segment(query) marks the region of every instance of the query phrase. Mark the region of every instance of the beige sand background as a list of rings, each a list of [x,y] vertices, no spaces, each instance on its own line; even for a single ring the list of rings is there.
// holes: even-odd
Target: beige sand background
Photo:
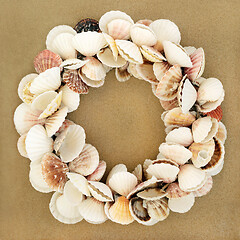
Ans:
[[[0,137],[1,162],[0,189],[1,193],[0,208],[0,240],[42,240],[113,239],[117,240],[132,239],[162,239],[167,240],[196,239],[227,240],[240,239],[239,224],[240,211],[239,206],[240,197],[239,178],[240,165],[239,150],[239,119],[240,87],[239,70],[240,34],[239,30],[240,20],[239,15],[240,1],[236,0],[193,1],[187,0],[169,1],[123,0],[102,0],[98,1],[90,0],[67,1],[59,0],[44,1],[36,0],[0,0],[0,36],[1,40],[0,51],[1,62],[0,67],[0,100],[1,112]],[[33,60],[36,54],[45,48],[45,38],[50,29],[57,25],[66,24],[73,26],[82,18],[90,17],[98,19],[107,11],[112,9],[126,11],[135,21],[146,18],[154,19],[167,18],[175,22],[180,28],[182,35],[182,46],[191,45],[204,48],[206,55],[205,77],[217,77],[223,82],[226,92],[226,97],[222,106],[224,111],[223,121],[228,129],[228,139],[226,143],[226,153],[224,170],[218,176],[214,177],[214,186],[210,194],[197,200],[191,211],[183,215],[171,213],[168,219],[151,227],[142,226],[135,222],[126,227],[108,221],[100,225],[92,225],[83,221],[75,225],[64,225],[56,221],[49,212],[48,205],[52,194],[43,194],[36,191],[32,188],[28,180],[29,168],[29,160],[22,157],[18,154],[16,147],[18,135],[14,128],[12,119],[14,110],[21,102],[17,95],[17,86],[23,76],[34,71]],[[97,147],[101,156],[108,164],[107,172],[116,164],[121,162],[127,164],[129,170],[133,170],[134,166],[148,158],[154,159],[157,154],[158,147],[165,137],[163,124],[160,118],[162,110],[158,101],[152,94],[149,83],[132,78],[128,83],[119,83],[112,72],[107,75],[105,86],[99,89],[92,89],[88,95],[82,96],[79,110],[69,115],[69,119],[73,120],[85,128],[87,135],[87,142]]]

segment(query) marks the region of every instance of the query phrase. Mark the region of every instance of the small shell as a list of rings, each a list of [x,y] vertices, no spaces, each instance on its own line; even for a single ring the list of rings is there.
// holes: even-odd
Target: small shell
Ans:
[[[191,160],[195,167],[199,168],[205,166],[211,159],[211,158],[213,155],[215,147],[215,144],[213,139],[212,139],[207,142],[203,143],[197,143],[195,142],[190,145],[189,149],[192,153],[192,157]]]
[[[198,190],[193,192],[194,196],[196,197],[200,197],[205,195],[211,190],[213,183],[212,177],[210,175],[207,179],[206,183],[199,189]]]
[[[65,119],[65,120],[61,126],[58,130],[55,135],[57,136],[61,133],[71,125],[74,125],[75,123],[67,119]],[[57,151],[56,149],[55,151]]]
[[[204,118],[200,118],[193,122],[192,127],[193,138],[195,143],[203,142],[203,143],[208,141],[216,135],[218,128],[218,123],[216,119],[215,118],[207,117],[202,117]]]
[[[102,178],[106,170],[106,162],[101,160],[100,162],[99,160],[99,164],[98,166],[94,172],[88,176],[87,175],[87,180],[90,181],[100,181]]]
[[[194,46],[187,46],[185,47],[184,48],[188,55],[190,55],[197,50],[196,49]]]
[[[69,163],[69,169],[74,172],[78,173],[84,176],[90,175],[91,174],[95,171],[98,166],[99,162],[99,156],[98,152],[96,148],[90,144],[85,144],[80,154],[74,160]]]
[[[179,126],[177,125],[170,125],[166,127],[165,130],[166,135],[167,134],[171,132],[173,130],[179,128]]]
[[[52,153],[46,153],[43,157],[41,162],[43,178],[50,188],[56,191],[62,192],[65,184],[67,180],[67,178],[66,174],[69,170],[66,164],[61,161],[61,159],[54,154]]]
[[[126,20],[122,19],[112,19],[107,25],[108,32],[107,32],[113,39],[117,39],[126,40],[130,38],[130,29],[132,25],[132,23]]]
[[[134,188],[137,184],[137,179],[135,175],[131,173],[123,171],[115,173],[114,173],[109,180],[109,185],[112,190],[120,194],[120,195],[127,196]]]
[[[217,121],[221,121],[221,120],[223,116],[223,112],[221,106],[218,106],[218,107],[210,112],[207,112],[206,115],[211,117],[217,119]]]
[[[72,59],[68,59],[62,62],[60,66],[62,68],[66,69],[75,70],[80,68],[85,65],[88,61],[89,60],[83,60],[85,61],[78,59],[74,58]]]
[[[114,174],[120,172],[127,172],[127,167],[123,164],[118,164],[114,166],[109,173],[106,181],[106,184],[109,185],[109,181]]]
[[[148,180],[152,178],[153,176],[146,171],[150,165],[151,165],[153,161],[149,159],[145,159],[144,163],[143,164],[143,169],[144,177]]]
[[[87,198],[87,199],[81,202],[78,208],[79,211],[81,215],[86,221],[92,224],[99,224],[103,223],[108,219],[105,213],[104,208],[104,203],[97,200],[93,198]]]
[[[81,152],[82,151],[85,144],[85,139],[86,137],[84,129],[79,125],[71,125],[66,129],[57,137],[55,141],[63,135],[65,136],[60,147],[57,152],[59,153],[62,160],[62,161],[67,163],[73,161]]]
[[[179,187],[184,191],[195,191],[201,188],[205,183],[207,179],[207,174],[203,171],[195,167],[191,164],[186,164],[182,166],[181,167],[178,176]]]
[[[150,200],[157,200],[162,198],[166,196],[167,194],[164,190],[157,188],[150,188],[146,189],[138,193],[137,192],[137,196],[141,198],[141,199]]]
[[[224,160],[223,160],[220,165],[218,165],[215,169],[208,173],[212,176],[214,176],[218,174],[222,171],[224,163]]]
[[[100,31],[99,26],[99,24],[97,20],[89,18],[88,18],[80,20],[75,26],[74,29],[77,33],[90,31],[94,31],[98,32]]]
[[[138,164],[135,168],[133,172],[131,173],[134,174],[137,178],[139,183],[142,182],[143,175],[143,171],[142,166],[141,164]]]
[[[142,54],[148,61],[153,62],[163,62],[163,60],[166,60],[164,56],[158,51],[154,48],[149,46],[143,45],[140,48],[140,50]]]
[[[63,123],[67,115],[68,109],[69,108],[65,107],[56,112],[52,115],[46,119],[45,126],[45,127],[48,137],[51,137],[56,133]]]
[[[137,64],[131,63],[130,62],[127,69],[130,74],[136,78],[142,80],[142,79],[139,75],[136,69]]]
[[[130,62],[138,64],[142,64],[143,63],[143,59],[140,51],[138,47],[133,43],[129,41],[123,40],[118,40],[114,41],[116,42],[119,53],[124,59]]]
[[[144,63],[142,64],[137,64],[136,67],[137,74],[144,80],[151,83],[152,84],[157,84],[160,82],[156,79],[156,75],[155,77],[153,70],[153,65],[149,63]]]
[[[192,133],[190,128],[184,127],[180,127],[175,129],[174,129],[168,133],[165,139],[167,143],[171,143],[169,142],[180,144],[186,147],[190,145],[193,141],[193,138]]]
[[[189,211],[192,207],[194,205],[195,199],[194,194],[192,193],[189,194],[180,198],[175,198],[169,199],[168,204],[169,207],[171,211],[180,213],[184,213]]]
[[[179,144],[171,143],[162,143],[159,148],[159,152],[164,155],[165,158],[170,159],[176,162],[177,164],[182,165],[186,163],[192,156],[192,152],[183,146]]]
[[[173,182],[175,183],[171,183],[167,188],[166,191],[167,195],[166,197],[170,199],[175,199],[183,197],[189,195],[187,194],[191,194],[188,192],[184,192],[184,191],[180,189],[179,184],[177,182]]]
[[[173,108],[172,110],[168,111],[164,117],[164,120],[163,120],[166,127],[171,125],[186,126],[186,127],[191,125],[195,120],[195,116],[190,113],[182,113],[182,111],[180,107],[176,107],[178,108]]]
[[[99,201],[104,202],[113,201],[113,196],[110,188],[105,184],[100,182],[90,181],[89,182],[88,187],[90,192],[93,197]]]
[[[87,31],[89,32],[82,32],[75,35],[72,40],[72,46],[79,52],[85,56],[93,56],[98,53],[101,49],[107,45],[105,38],[102,33]]]
[[[163,50],[163,41],[166,40],[170,41],[174,43],[179,44],[181,39],[181,35],[179,30],[175,23],[174,23],[169,20],[164,19],[160,19],[156,20],[149,25],[149,27],[153,30],[157,37],[157,43],[154,47],[160,51]]]
[[[63,106],[66,106],[69,113],[70,112],[74,111],[79,107],[80,101],[80,95],[76,92],[75,92],[68,87],[68,85],[65,85],[61,87],[59,91],[63,92],[62,93],[62,102]]]
[[[148,46],[152,46],[156,44],[157,43],[157,39],[155,34],[151,28],[143,24],[135,23],[137,24],[132,25],[130,29],[130,34],[132,41],[133,42],[138,45],[140,46],[144,45]]]
[[[58,55],[54,53],[47,49],[46,49],[42,51],[35,57],[34,62],[34,66],[37,73],[39,73],[44,72],[44,71],[53,67],[58,67],[61,65],[62,61],[61,57]]]
[[[159,99],[167,101],[175,99],[177,96],[177,90],[180,82],[182,78],[182,74],[181,69],[179,65],[174,65],[166,72],[165,73],[162,78],[158,84],[156,91],[156,95]]]
[[[119,57],[118,52],[117,46],[115,40],[109,35],[105,33],[102,34],[104,35],[106,42],[107,42],[110,49],[111,49],[114,60],[117,61],[118,57]]]
[[[179,171],[179,169],[178,164],[168,159],[159,159],[154,161],[150,164],[146,171],[151,175],[156,177],[158,179],[163,180],[163,182],[169,183],[173,182],[176,178]]]
[[[76,93],[81,94],[87,94],[89,92],[89,88],[82,80],[81,76],[79,74],[78,70],[68,70],[63,73],[63,80],[67,85],[69,88],[70,89]]]
[[[120,82],[124,82],[129,80],[131,76],[127,69],[128,67],[128,63],[127,63],[123,66],[115,69],[115,73],[116,79]]]
[[[57,192],[55,192],[52,196],[51,200],[49,205],[50,211],[54,217],[54,218],[63,223],[68,224],[74,224],[81,221],[83,219],[78,210],[78,207],[73,205],[67,200],[65,196]]]
[[[30,160],[33,161],[39,161],[43,157],[45,153],[49,153],[53,151],[53,140],[47,136],[47,133],[44,127],[40,125],[36,125],[32,127],[27,134],[26,139],[25,141],[27,154]]]
[[[17,147],[20,154],[22,156],[26,158],[28,158],[28,156],[26,151],[26,147],[25,140],[27,135],[26,133],[21,136],[19,138],[17,142]]]
[[[223,145],[225,143],[227,136],[227,131],[225,125],[221,122],[219,122],[218,125],[218,130],[215,136],[216,139],[221,141]]]
[[[85,76],[80,70],[80,68],[78,73],[84,83],[88,86],[96,88],[100,87],[104,85],[105,79],[99,80],[100,81],[92,80],[90,79]]]
[[[59,67],[54,67],[50,69],[48,69],[44,72],[40,73],[33,81],[29,89],[31,93],[36,94],[40,94],[47,91],[54,90],[55,90],[59,88],[61,84],[60,69]]]
[[[84,73],[86,77],[92,80],[94,80],[98,81],[104,79],[106,76],[106,72],[105,68],[104,68],[102,63],[95,58],[93,57],[85,57],[87,58],[85,59],[89,61],[82,67],[82,73]]]
[[[141,19],[143,20],[139,20],[135,23],[138,24],[142,24],[146,26],[148,26],[154,21],[147,19]]]
[[[187,74],[187,77],[192,81],[193,81],[198,78],[203,74],[205,66],[205,57],[204,50],[201,48],[199,48],[196,50],[191,54],[190,53],[190,58],[192,63],[192,67],[184,69],[184,74]]]
[[[168,70],[169,70],[170,66],[168,63],[168,62],[163,61],[161,62],[155,62],[153,65],[153,70],[156,77],[158,81],[161,81],[162,78]]]
[[[78,203],[81,203],[83,199],[83,194],[75,187],[71,181],[67,181],[65,184],[63,192],[64,196],[71,204],[76,206],[80,204]]]
[[[160,99],[160,103],[163,109],[166,110],[170,110],[179,106],[178,104],[178,100],[177,97],[172,100],[166,101]]]

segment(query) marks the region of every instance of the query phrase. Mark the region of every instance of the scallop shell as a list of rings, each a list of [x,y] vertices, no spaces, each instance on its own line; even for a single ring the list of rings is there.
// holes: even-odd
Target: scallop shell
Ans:
[[[166,101],[160,99],[160,103],[163,109],[166,110],[170,110],[179,106],[178,103],[177,97],[172,100]]]
[[[115,73],[116,79],[120,82],[124,82],[129,80],[131,76],[127,69],[128,67],[128,63],[127,63],[123,66],[115,69]]]
[[[75,173],[68,172],[67,175],[67,176],[74,186],[83,194],[87,196],[90,196],[90,192],[88,186],[88,182],[85,177],[79,174]]]
[[[84,176],[87,176],[91,174],[95,171],[98,166],[99,162],[99,156],[98,152],[96,148],[90,144],[85,144],[80,154],[74,160],[69,163],[69,169],[74,172],[78,173]]]
[[[61,133],[71,125],[74,125],[75,123],[67,119],[65,119],[65,120],[61,126],[55,134],[57,136]]]
[[[117,40],[115,41],[120,55],[126,60],[130,62],[138,64],[142,64],[143,62],[142,56],[140,51],[138,47],[133,43],[129,41],[123,40]]]
[[[29,180],[31,184],[34,189],[40,192],[47,193],[53,191],[44,180],[43,178],[42,171],[41,161],[30,162]]]
[[[212,139],[207,142],[203,143],[197,143],[195,142],[190,145],[189,149],[192,153],[192,157],[191,160],[195,167],[199,168],[205,166],[211,159],[211,158],[213,155],[215,147],[215,144],[213,139]]]
[[[181,69],[179,65],[174,65],[166,72],[158,84],[156,91],[156,95],[159,99],[167,101],[175,99],[177,96],[177,90],[180,82],[182,78],[182,74]]]
[[[85,76],[80,70],[80,68],[78,73],[84,83],[88,86],[96,88],[103,86],[103,85],[105,81],[105,79],[99,80],[100,81],[92,80],[90,79]]]
[[[41,112],[34,110],[32,110],[30,106],[29,106],[25,103],[21,103],[16,109],[14,113],[14,121],[15,127],[18,133],[21,135],[28,132],[30,128],[37,124],[42,124],[42,126],[45,122],[45,119],[38,119]]]
[[[150,165],[151,165],[153,161],[149,159],[146,159],[143,164],[143,169],[144,177],[148,180],[152,178],[153,176],[146,171]]]
[[[153,30],[157,37],[157,43],[154,47],[160,51],[163,50],[163,41],[167,40],[177,44],[179,44],[181,39],[181,35],[177,25],[169,20],[163,19],[159,19],[157,20],[156,20],[149,25],[149,27]]]
[[[50,69],[48,69],[44,72],[40,73],[33,81],[29,89],[31,93],[36,94],[40,94],[47,91],[54,90],[55,90],[59,88],[61,84],[60,69],[59,67],[54,67]]]
[[[99,160],[99,164],[98,166],[94,172],[88,176],[87,175],[87,180],[90,181],[100,181],[102,178],[106,170],[106,162],[101,160],[100,162]]]
[[[165,41],[163,42],[164,52],[168,62],[173,65],[177,64],[181,66],[182,67],[192,67],[192,63],[190,58],[184,49],[180,45],[173,43],[169,41]]]
[[[63,80],[67,85],[69,88],[70,89],[76,93],[81,94],[87,94],[89,92],[89,88],[82,80],[81,76],[79,74],[78,70],[68,70],[63,73]],[[66,98],[65,101],[67,101]]]
[[[78,208],[78,209],[80,213],[87,222],[94,224],[99,224],[103,223],[108,219],[105,213],[104,208],[104,203],[97,200],[93,198],[87,198],[86,200],[82,201]]]
[[[109,180],[109,185],[112,190],[120,194],[120,195],[127,196],[134,188],[137,184],[137,177],[133,174],[128,172],[122,171],[120,172],[114,173]]]
[[[193,46],[188,46],[184,47],[184,48],[188,55],[190,55],[196,51],[196,48]]]
[[[20,154],[22,156],[26,158],[28,158],[27,151],[26,153],[26,149],[25,140],[27,135],[26,133],[21,136],[19,138],[17,142],[17,145],[18,151]]]
[[[53,91],[48,91],[46,92],[45,92],[39,95],[32,101],[31,108],[35,110],[42,111],[43,111],[47,108],[48,104],[50,104],[53,99],[57,96],[57,92]]]
[[[123,196],[119,197],[118,197],[116,201],[109,207],[110,203],[109,206],[107,203],[105,206],[105,211],[106,213],[109,217],[111,221],[124,225],[132,223],[134,220],[130,212],[129,207],[129,200],[127,199]]]
[[[153,70],[153,65],[148,63],[144,63],[142,64],[137,64],[136,67],[137,74],[144,80],[151,83],[152,84],[157,84],[160,82],[156,79],[156,75],[155,77]]]
[[[131,63],[130,62],[127,69],[130,74],[136,78],[142,80],[142,79],[138,73],[136,69],[137,64]]]
[[[78,207],[73,205],[67,200],[65,196],[60,193],[56,192],[52,195],[52,197],[49,205],[50,211],[54,217],[54,218],[63,223],[68,224],[74,224],[81,221],[83,219],[78,210]]]
[[[109,181],[114,174],[120,172],[127,172],[127,167],[123,164],[118,164],[114,166],[109,173],[106,181],[106,184],[109,185]]]
[[[61,65],[62,61],[61,57],[58,55],[47,49],[46,49],[42,51],[35,57],[34,62],[34,67],[37,73],[39,73],[44,72],[44,71],[53,67],[58,67]]]
[[[73,161],[81,152],[82,151],[85,144],[85,139],[86,137],[84,129],[79,125],[71,125],[59,135],[58,138],[61,138],[61,135],[65,135],[65,137],[57,152],[59,153],[62,160],[62,161],[67,163]]]
[[[73,205],[76,206],[80,204],[78,203],[81,203],[83,199],[83,194],[74,186],[72,182],[68,180],[65,184],[63,192],[64,196],[68,201],[69,202]]]
[[[136,176],[139,183],[142,182],[143,175],[143,171],[142,166],[141,164],[138,164],[135,168],[133,172],[131,173],[134,174]]]
[[[179,187],[184,191],[189,191],[189,192],[198,190],[199,189],[204,185],[207,179],[207,174],[203,171],[195,167],[191,164],[186,164],[182,166],[181,167],[178,176]]]
[[[78,22],[74,28],[75,29],[77,33],[90,31],[94,31],[98,32],[100,31],[99,26],[99,24],[97,20],[89,18],[85,18],[87,19],[83,19]]]
[[[73,37],[72,42],[72,46],[79,52],[83,55],[86,56],[93,56],[98,53],[101,49],[107,45],[105,38],[102,33],[87,31],[89,32],[83,32],[79,33]]]
[[[60,66],[62,68],[70,70],[75,70],[80,68],[85,65],[88,61],[89,60],[82,60],[74,58],[72,59],[68,59],[62,62]]]
[[[68,87],[68,85],[63,85],[65,86],[61,87],[59,91],[63,92],[62,93],[62,104],[67,107],[68,112],[72,112],[76,110],[79,106],[80,102],[80,98],[79,94],[75,92]]]
[[[169,70],[170,66],[168,63],[168,62],[163,61],[161,62],[155,62],[153,65],[153,70],[155,75],[157,79],[157,80],[161,81],[162,78],[168,70]]]
[[[221,106],[218,106],[218,107],[210,112],[207,112],[206,115],[211,117],[217,119],[217,121],[221,121],[221,120],[223,116],[223,112]]]
[[[142,45],[140,48],[140,50],[142,54],[148,61],[153,62],[163,62],[161,61],[166,60],[164,56],[158,51],[154,48],[146,45]]]
[[[109,48],[111,49],[114,60],[117,61],[118,57],[119,57],[118,52],[117,46],[115,40],[109,35],[105,33],[103,33],[103,37],[104,36],[106,41],[107,41]]]
[[[50,188],[56,191],[62,192],[65,184],[67,180],[67,178],[66,174],[69,170],[66,164],[61,161],[61,159],[54,154],[52,153],[46,153],[43,157],[41,162],[43,178]]]
[[[196,50],[191,54],[190,53],[190,58],[192,63],[192,67],[184,69],[184,73],[188,75],[186,76],[192,81],[193,81],[198,78],[203,74],[205,66],[205,56],[203,48],[199,48]]]
[[[30,160],[33,161],[39,161],[43,157],[45,153],[49,153],[53,151],[53,140],[47,136],[47,133],[44,127],[40,125],[36,125],[32,127],[27,134],[26,139],[25,141],[27,154]]]
[[[38,76],[38,74],[32,73],[33,74],[29,74],[24,77],[23,77],[18,86],[18,95],[21,100],[25,103],[27,104],[31,104],[31,103],[35,97],[35,95],[31,93],[29,89],[33,80]]]
[[[85,59],[89,61],[82,67],[82,73],[84,73],[86,77],[92,80],[94,80],[98,81],[104,79],[106,76],[106,71],[101,62],[96,59],[97,58],[91,57],[85,57],[87,58]]]
[[[151,175],[156,177],[158,179],[163,180],[163,182],[169,183],[173,182],[176,178],[179,171],[179,169],[178,164],[168,159],[159,159],[154,161],[150,164],[146,171]]]
[[[166,127],[172,125],[176,125],[186,127],[191,125],[195,120],[196,119],[195,116],[190,113],[182,113],[182,111],[180,107],[176,107],[178,108],[174,108],[167,112],[164,117],[164,120],[163,120]]]
[[[216,135],[218,128],[218,123],[216,119],[207,116],[207,117],[200,118],[193,122],[192,126],[192,130],[194,142],[198,143],[201,142],[206,142],[208,141]]]
[[[168,207],[169,207],[171,211],[180,213],[184,213],[189,211],[192,207],[194,205],[195,199],[194,194],[192,193],[189,194],[180,198],[175,198],[169,199],[168,203]]]
[[[218,165],[215,169],[208,173],[212,176],[214,176],[218,174],[222,171],[224,163],[224,160],[223,160],[220,165]]]
[[[65,107],[59,110],[49,117],[47,119],[45,123],[45,127],[48,137],[51,137],[56,133],[63,123],[67,115],[68,109],[69,108]]]
[[[218,125],[218,130],[215,136],[216,139],[221,141],[223,145],[225,143],[227,136],[227,131],[225,125],[221,122],[219,122]]]
[[[154,21],[147,19],[141,19],[143,20],[139,20],[135,23],[138,24],[142,24],[146,26],[148,26]]]
[[[171,143],[162,143],[159,148],[159,152],[164,155],[165,158],[170,159],[177,163],[177,164],[182,165],[186,163],[192,156],[192,152],[183,146],[179,144]]]
[[[106,184],[100,182],[90,181],[89,182],[88,187],[90,192],[93,197],[99,201],[104,202],[114,201],[113,200],[113,196],[111,190]]]
[[[175,183],[171,183],[167,188],[166,191],[167,195],[166,197],[170,199],[177,199],[188,195],[189,194],[191,193],[189,192],[184,192],[184,191],[180,189],[179,184],[177,182],[173,182]]]
[[[173,130],[179,128],[179,126],[177,125],[170,125],[166,127],[165,130],[166,135],[167,134],[171,132]]]
[[[148,46],[152,46],[156,44],[157,43],[157,39],[155,34],[151,28],[143,24],[135,23],[137,24],[132,25],[130,29],[130,34],[132,41],[133,42],[138,45],[140,46],[144,45]]]
[[[151,200],[151,201],[160,199],[166,196],[168,194],[165,191],[159,188],[149,188],[147,189],[146,189],[138,193],[137,192],[137,196],[141,198],[141,199],[150,200]]]
[[[155,219],[159,221],[161,221],[165,220],[168,216],[170,212],[170,211],[168,207],[168,203],[166,199],[164,198],[162,199],[156,200],[146,201],[146,204],[148,212],[151,217],[151,218]]]
[[[175,129],[174,129],[168,133],[165,139],[167,143],[171,143],[169,142],[180,144],[186,147],[187,147],[193,142],[193,138],[192,133],[190,128],[184,127],[180,127]]]
[[[199,190],[193,192],[194,196],[196,197],[200,197],[205,195],[212,189],[213,181],[211,176],[210,175],[207,179],[206,183],[201,187],[203,188],[197,189]]]

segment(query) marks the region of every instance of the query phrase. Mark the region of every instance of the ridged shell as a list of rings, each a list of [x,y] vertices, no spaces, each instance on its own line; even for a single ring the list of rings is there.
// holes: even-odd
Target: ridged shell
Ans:
[[[90,79],[85,76],[80,70],[80,68],[78,73],[84,83],[88,86],[96,88],[100,87],[104,85],[105,79],[99,80],[100,81],[92,80]]]
[[[139,75],[136,69],[137,64],[131,63],[130,62],[127,69],[130,74],[136,78],[142,80],[142,79]]]
[[[47,91],[43,93],[42,93],[35,98],[32,102],[31,107],[32,109],[40,111],[44,111],[51,102],[57,95],[57,92],[53,91]]]
[[[207,112],[206,115],[211,117],[217,119],[217,121],[221,121],[221,120],[223,116],[223,112],[221,106],[218,106],[218,107],[210,112]]]
[[[146,26],[149,26],[153,21],[149,19],[142,19],[140,21],[139,19],[136,23],[138,24],[142,24]]]
[[[120,82],[124,82],[129,80],[131,76],[127,69],[128,69],[128,65],[130,64],[126,63],[125,65],[121,67],[115,68],[115,73],[116,79]]]
[[[187,46],[185,47],[184,48],[188,55],[190,55],[197,50],[196,49],[194,46]]]
[[[224,144],[226,140],[227,136],[227,131],[225,125],[221,122],[219,122],[218,125],[218,130],[215,136],[216,139],[219,140]]]
[[[55,135],[57,136],[61,133],[67,128],[71,125],[74,125],[75,123],[67,119],[65,119],[65,120],[61,126],[58,130]]]
[[[162,198],[166,196],[168,194],[165,191],[159,188],[150,188],[146,189],[138,193],[137,192],[137,196],[141,198],[141,199],[150,200],[157,200]]]
[[[89,181],[88,187],[90,192],[93,197],[99,201],[106,202],[113,201],[113,196],[111,190],[106,184],[99,182],[93,181]]]
[[[134,174],[136,176],[139,183],[142,182],[143,175],[143,171],[142,166],[141,164],[138,164],[135,168],[133,172],[131,173]]]
[[[106,181],[106,184],[109,185],[109,181],[114,174],[120,172],[127,172],[127,167],[123,164],[118,164],[114,166],[109,173]]]
[[[75,70],[80,68],[85,65],[88,61],[89,60],[82,60],[75,58],[71,59],[68,59],[62,62],[60,66],[62,68],[70,70]]]
[[[166,101],[160,99],[160,103],[163,109],[166,110],[170,110],[179,106],[178,102],[177,97],[172,100]]]
[[[156,79],[156,75],[155,77],[153,70],[153,65],[149,63],[144,63],[142,64],[136,64],[136,69],[137,73],[140,77],[141,78],[146,81],[151,83],[152,84],[157,84],[160,82]]]
[[[169,70],[170,66],[168,63],[168,62],[163,61],[161,62],[155,62],[153,65],[153,70],[155,75],[157,79],[157,80],[161,81],[162,78],[168,70]]]
[[[180,189],[179,184],[177,182],[173,182],[175,183],[171,183],[167,188],[166,191],[167,195],[166,197],[170,199],[175,199],[180,198],[184,196],[186,196],[191,193],[187,192],[184,192],[184,191]]]
[[[161,62],[166,59],[161,53],[154,48],[146,45],[142,45],[141,47],[140,45],[140,50],[142,54],[148,61],[153,62]]]
[[[211,190],[213,185],[213,181],[211,176],[209,176],[206,182],[201,188],[196,191],[193,192],[194,196],[196,197],[200,197],[206,195]]]
[[[21,136],[19,138],[17,142],[17,145],[18,151],[20,154],[22,156],[26,158],[28,158],[27,151],[26,153],[26,149],[25,140],[27,135],[26,133]]]
[[[64,187],[63,192],[64,196],[71,204],[76,206],[80,204],[78,203],[81,203],[83,199],[83,194],[74,186],[72,182],[68,180],[65,184]]]
[[[94,172],[88,176],[87,175],[87,180],[90,181],[100,181],[102,178],[106,170],[106,162],[101,160],[100,162],[99,160],[99,164],[98,166]]]
[[[114,60],[117,61],[118,57],[119,57],[118,52],[117,46],[115,40],[109,35],[105,33],[103,33],[103,35],[105,38],[106,42],[107,42],[109,47],[111,50]]]
[[[90,31],[94,31],[98,32],[100,31],[99,26],[99,24],[97,20],[90,18],[84,18],[86,19],[82,19],[75,25],[74,29],[78,32],[77,33]]]

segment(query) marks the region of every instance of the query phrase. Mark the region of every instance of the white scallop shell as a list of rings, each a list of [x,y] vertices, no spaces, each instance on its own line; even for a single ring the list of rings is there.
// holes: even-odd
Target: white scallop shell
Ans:
[[[191,55],[195,50],[196,52],[196,48],[193,46],[187,46],[183,48],[185,49],[185,50],[188,55]]]
[[[78,203],[81,203],[83,199],[83,194],[75,187],[73,183],[70,180],[66,182],[64,186],[63,194],[64,196],[68,201],[69,202],[73,205],[76,206],[80,204]]]
[[[146,45],[142,45],[141,47],[140,45],[140,50],[143,56],[148,60],[152,62],[163,62],[161,61],[166,60],[164,56],[158,51],[154,48]]]
[[[28,158],[27,151],[26,153],[26,149],[25,140],[27,135],[26,133],[22,135],[21,135],[18,140],[17,143],[17,147],[20,154],[22,156],[26,158]]]
[[[214,176],[218,174],[222,171],[224,163],[224,159],[220,164],[221,165],[216,166],[218,167],[216,168],[210,172],[208,173],[212,176]]]
[[[138,164],[135,168],[133,172],[131,173],[133,174],[137,177],[138,181],[138,182],[142,182],[143,175],[143,171],[142,166],[141,164]]]
[[[103,86],[103,85],[105,81],[105,79],[99,80],[100,81],[92,80],[90,79],[85,76],[86,75],[81,72],[79,72],[79,75],[84,83],[89,86],[92,87],[97,88]]]
[[[85,65],[88,61],[89,60],[82,60],[75,58],[71,59],[66,59],[65,61],[61,62],[63,63],[59,66],[65,69],[75,70],[80,68]]]
[[[49,103],[51,103],[52,100],[57,96],[57,92],[53,91],[48,91],[43,93],[42,93],[35,98],[32,102],[31,107],[32,109],[40,111],[44,111],[47,107]]]
[[[143,199],[148,200],[157,200],[162,198],[166,196],[167,194],[166,192],[159,188],[149,188],[147,189],[146,189],[138,193],[137,192],[137,196]]]
[[[216,132],[215,138],[219,140],[224,144],[226,140],[227,136],[227,131],[225,125],[221,122],[217,123],[219,124],[217,134]]]
[[[118,56],[118,51],[116,43],[114,39],[109,35],[105,33],[102,34],[104,35],[106,42],[107,40],[108,45],[112,52],[112,56],[113,55],[115,61],[116,61],[119,55]]]
[[[105,184],[100,182],[93,181],[89,181],[88,187],[90,192],[93,197],[99,201],[104,202],[113,201],[113,197],[111,189]]]
[[[137,73],[140,77],[141,78],[146,81],[151,83],[152,84],[158,84],[159,82],[156,78],[156,77],[153,71],[153,65],[149,63],[145,63],[141,64],[136,64],[136,69]]]
[[[115,73],[116,79],[120,82],[125,82],[129,80],[131,76],[131,75],[128,71],[128,67],[129,63],[127,62],[124,66],[117,68],[115,68]]]
[[[169,70],[170,66],[167,62],[155,62],[153,65],[153,70],[156,77],[158,81],[160,81],[166,72]]]
[[[100,181],[104,174],[106,170],[106,162],[102,160],[100,162],[99,160],[99,164],[98,166],[94,172],[88,176],[87,175],[87,180],[90,181]]]
[[[127,167],[123,164],[118,164],[114,166],[109,173],[106,181],[106,184],[109,185],[109,181],[112,176],[116,173],[121,172],[127,172]]]
[[[194,196],[196,197],[200,197],[205,195],[211,190],[213,185],[213,181],[211,176],[210,175],[207,179],[207,180],[203,186],[199,189],[198,190],[193,192]]]
[[[130,63],[129,64],[127,69],[130,74],[136,78],[142,80],[142,79],[139,75],[136,69],[136,65],[138,64]]]

